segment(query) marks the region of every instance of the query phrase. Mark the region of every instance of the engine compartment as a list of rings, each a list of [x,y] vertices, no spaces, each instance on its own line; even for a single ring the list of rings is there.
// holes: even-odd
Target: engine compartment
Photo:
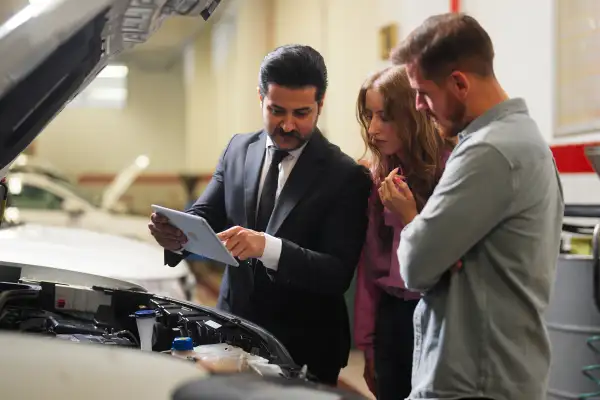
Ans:
[[[226,344],[267,360],[271,364],[278,365],[284,377],[291,378],[303,377],[304,372],[293,361],[286,349],[268,332],[246,321],[213,309],[136,290],[118,289],[99,286],[86,287],[54,282],[19,279],[14,282],[0,282],[0,330],[42,335],[55,339],[81,344],[118,346],[126,348],[140,349],[140,338],[133,313],[142,310],[153,310],[157,316],[153,327],[152,352],[170,353],[173,340],[178,337],[190,337],[194,345],[208,348],[217,344]]]

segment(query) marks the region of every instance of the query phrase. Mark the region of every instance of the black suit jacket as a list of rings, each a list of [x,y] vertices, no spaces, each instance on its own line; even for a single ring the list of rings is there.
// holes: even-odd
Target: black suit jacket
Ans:
[[[367,223],[367,204],[372,182],[367,171],[316,131],[298,159],[280,195],[265,233],[282,239],[282,249],[277,271],[268,270],[259,262],[226,268],[222,283],[217,307],[256,323],[274,334],[287,348],[298,365],[308,364],[310,370],[335,369],[346,365],[350,347],[350,337],[348,317],[344,296],[351,282],[365,238]],[[266,145],[266,132],[234,135],[222,155],[210,183],[188,212],[204,217],[216,232],[238,225],[253,229],[257,204],[257,194]],[[166,251],[165,262],[174,267],[182,257]]]

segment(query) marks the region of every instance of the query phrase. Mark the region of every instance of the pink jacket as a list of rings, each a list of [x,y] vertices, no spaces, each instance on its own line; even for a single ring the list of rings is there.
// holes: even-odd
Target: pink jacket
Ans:
[[[357,270],[357,284],[355,297],[354,320],[354,337],[357,348],[366,352],[368,356],[373,357],[373,338],[375,326],[375,316],[381,293],[385,292],[408,300],[421,298],[420,293],[412,292],[407,290],[401,277],[398,259],[395,253],[398,248],[403,225],[399,219],[388,210],[384,209],[384,224],[393,228],[393,241],[389,251],[382,250],[380,246],[379,230],[380,212],[376,205],[378,200],[378,188],[374,185],[369,201],[368,210],[368,225],[365,242]],[[444,153],[442,162],[445,163],[452,152],[448,151]]]
[[[372,356],[373,346],[373,338],[375,323],[375,316],[379,299],[382,292],[407,299],[420,299],[420,293],[411,292],[405,289],[404,283],[400,275],[399,263],[394,251],[399,246],[400,234],[403,226],[397,217],[388,210],[384,208],[384,224],[393,228],[393,241],[389,251],[383,251],[380,247],[379,229],[380,215],[378,215],[381,211],[376,206],[378,199],[378,192],[375,186],[369,199],[368,212],[368,224],[366,239],[357,270],[357,284],[355,298],[354,321],[354,339],[357,347]]]

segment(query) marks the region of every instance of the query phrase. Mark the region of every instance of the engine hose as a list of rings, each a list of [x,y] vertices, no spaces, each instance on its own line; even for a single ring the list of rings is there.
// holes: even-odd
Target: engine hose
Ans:
[[[600,398],[600,378],[598,377],[599,373],[593,373],[596,371],[600,371],[600,364],[592,364],[582,367],[582,373],[589,379],[596,384],[599,390],[595,392],[585,393],[579,395],[578,399],[583,400],[583,399]],[[600,344],[600,335],[595,335],[587,338],[586,343],[589,348],[593,351],[598,358],[600,358],[600,348],[596,345]]]

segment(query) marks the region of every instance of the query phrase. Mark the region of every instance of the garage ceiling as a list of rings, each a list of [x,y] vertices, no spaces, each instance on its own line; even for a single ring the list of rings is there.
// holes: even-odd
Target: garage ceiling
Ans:
[[[170,68],[180,60],[185,45],[196,37],[203,29],[219,20],[228,8],[231,13],[231,6],[236,0],[223,0],[221,4],[216,10],[213,16],[206,22],[200,17],[173,16],[166,19],[155,33],[150,37],[149,41],[121,54],[116,61],[120,62],[133,63],[139,68],[158,71]],[[29,0],[0,0],[0,24],[5,21],[19,10],[28,5]]]
[[[197,33],[198,30],[203,26],[207,24],[203,19],[196,17],[175,16],[166,19],[154,35],[150,37],[149,41],[138,47],[141,48],[148,49],[166,47],[176,47],[180,45],[182,41]]]
[[[202,32],[210,29],[210,27],[225,17],[230,17],[236,13],[237,9],[238,0],[222,0],[220,7],[219,5],[207,23],[200,17],[172,16],[166,19],[161,26],[150,38],[146,43],[137,46],[132,49],[125,52],[118,57],[118,61],[129,63],[134,63],[136,67],[148,70],[161,70],[170,68],[180,60],[185,46],[194,39]]]
[[[166,19],[156,32],[152,35],[148,41],[122,53],[117,59],[121,62],[132,63],[136,65],[136,67],[148,70],[160,70],[167,69],[179,61],[185,44],[194,39],[208,23],[199,18],[177,16]]]

